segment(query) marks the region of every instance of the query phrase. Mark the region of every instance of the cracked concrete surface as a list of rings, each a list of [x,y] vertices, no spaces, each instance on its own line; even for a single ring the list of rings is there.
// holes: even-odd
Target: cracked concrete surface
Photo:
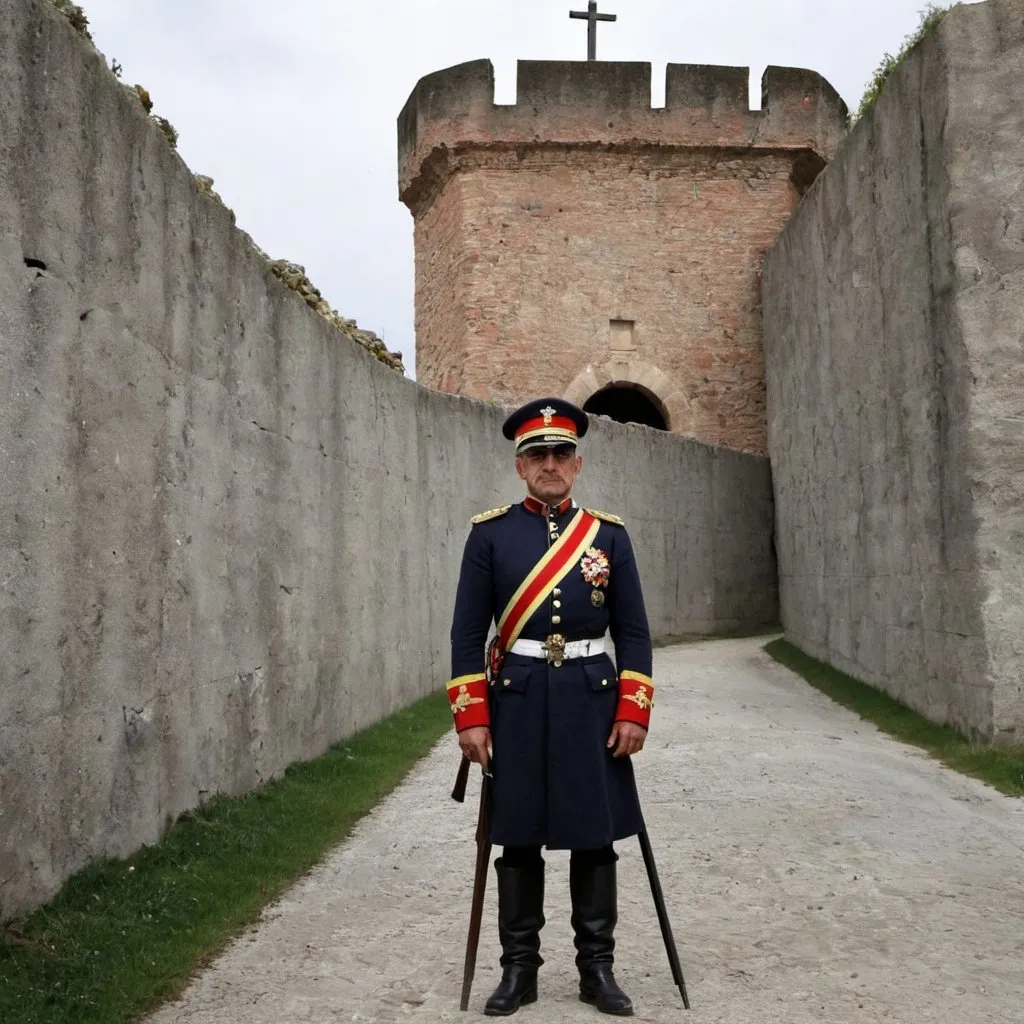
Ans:
[[[763,638],[676,646],[655,652],[659,698],[648,748],[636,759],[639,784],[693,1006],[686,1016],[670,978],[636,840],[621,843],[617,974],[636,1002],[638,1021],[749,1024],[844,1022],[1020,1024],[1024,1011],[1024,804],[943,767],[840,708],[762,653]],[[326,1024],[330,1022],[457,1021],[479,1016],[498,975],[492,871],[471,1013],[459,1014],[458,1000],[472,870],[476,783],[462,808],[448,799],[458,754],[448,736],[322,865],[294,888],[193,983],[182,1000],[155,1013],[149,1024]],[[516,1020],[584,1022],[605,1019],[576,1000],[568,915],[567,854],[548,854],[548,894],[539,1003],[521,1010]]]

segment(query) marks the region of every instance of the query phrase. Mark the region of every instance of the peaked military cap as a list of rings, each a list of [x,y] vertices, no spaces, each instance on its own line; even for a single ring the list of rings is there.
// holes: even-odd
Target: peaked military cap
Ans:
[[[516,442],[516,455],[531,448],[567,445],[575,446],[586,433],[589,426],[587,414],[572,403],[560,398],[548,397],[532,400],[510,414],[503,424],[503,436]]]

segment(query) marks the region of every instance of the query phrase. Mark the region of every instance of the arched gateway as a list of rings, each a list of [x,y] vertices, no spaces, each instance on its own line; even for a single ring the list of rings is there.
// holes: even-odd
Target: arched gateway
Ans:
[[[667,431],[686,432],[688,427],[686,398],[673,385],[672,379],[658,367],[624,353],[617,353],[615,357],[602,365],[589,365],[574,378],[564,393],[564,397],[595,415],[605,415],[620,422],[640,423]]]
[[[603,415],[622,423],[637,423],[663,430],[668,430],[668,420],[660,405],[641,389],[633,386],[617,384],[606,387],[595,393],[584,403],[583,408],[586,412],[596,415]]]

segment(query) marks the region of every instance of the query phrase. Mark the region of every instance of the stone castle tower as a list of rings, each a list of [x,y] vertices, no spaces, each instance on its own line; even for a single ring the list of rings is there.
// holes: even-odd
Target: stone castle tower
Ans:
[[[539,393],[559,394],[597,413],[657,426],[731,448],[760,453],[767,448],[760,314],[761,258],[805,191],[831,158],[846,130],[846,107],[832,87],[814,71],[769,67],[762,80],[762,111],[748,109],[749,68],[668,65],[665,108],[652,108],[650,63],[519,61],[516,106],[495,106],[493,66],[483,59],[421,78],[398,119],[400,196],[415,218],[417,379],[431,388],[509,404]]]

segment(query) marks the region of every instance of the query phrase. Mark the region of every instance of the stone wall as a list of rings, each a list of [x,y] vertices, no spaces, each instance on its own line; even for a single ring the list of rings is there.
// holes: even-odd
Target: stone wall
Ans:
[[[788,637],[805,650],[893,694],[930,717],[987,739],[1024,741],[1024,140],[1024,1],[993,0],[955,9],[888,81],[878,105],[859,125],[811,191],[765,261],[764,302],[770,445],[776,497],[781,606]]]
[[[497,407],[432,392],[400,377],[330,325],[275,275],[222,205],[197,191],[196,181],[133,95],[114,80],[101,57],[43,0],[0,1],[0,583],[0,920],[50,896],[67,876],[97,855],[122,855],[155,839],[178,814],[219,792],[241,793],[443,684],[447,676],[449,618],[456,574],[470,514],[520,497]],[[768,463],[639,428],[595,422],[579,496],[625,516],[638,549],[654,631],[661,636],[759,626],[777,619]]]
[[[763,79],[764,110],[748,110],[748,68],[669,65],[665,108],[652,109],[650,64],[520,61],[516,106],[494,106],[492,65],[485,60],[441,71],[420,81],[399,120],[399,190],[415,217],[417,373],[421,382],[441,390],[512,404],[537,389],[581,403],[611,383],[637,386],[652,399],[674,431],[737,450],[765,452],[764,376],[759,299],[761,258],[843,134],[845,108],[830,86],[813,72],[769,67]]]

